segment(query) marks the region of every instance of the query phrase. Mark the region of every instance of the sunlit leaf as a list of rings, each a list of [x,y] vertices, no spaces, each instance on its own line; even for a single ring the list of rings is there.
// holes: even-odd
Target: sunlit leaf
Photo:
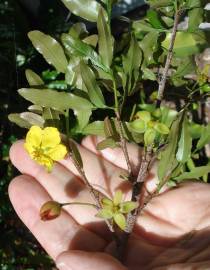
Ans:
[[[156,131],[153,129],[148,128],[148,130],[147,128],[144,134],[144,142],[146,146],[148,146],[153,144],[156,136]]]
[[[144,133],[146,129],[146,125],[145,121],[144,121],[140,119],[137,119],[133,121],[134,122],[129,123],[130,128],[134,131],[138,133]]]
[[[154,125],[154,129],[157,131],[161,134],[168,134],[169,133],[169,129],[165,124],[161,123],[157,123]]]
[[[34,125],[38,126],[42,128],[44,126],[44,122],[45,122],[43,118],[41,118],[43,117],[39,115],[32,112],[22,112],[24,113],[20,113],[20,117],[32,125]]]
[[[26,75],[27,80],[30,86],[35,86],[44,85],[44,81],[42,80],[40,76],[33,71],[29,69],[26,69],[25,73]]]
[[[27,121],[20,117],[20,115],[16,113],[12,114],[9,114],[8,118],[9,120],[17,125],[22,128],[26,128],[29,129],[32,125]]]
[[[120,204],[122,200],[123,194],[121,190],[117,190],[114,195],[113,202],[115,206],[119,205]]]
[[[62,111],[68,109],[78,110],[85,109],[89,109],[93,107],[93,106],[89,101],[84,98],[75,95],[71,93],[60,92],[54,91],[56,90],[42,89],[40,89],[42,90],[30,88],[31,89],[23,88],[19,90],[18,89],[19,94],[27,100],[33,103],[34,104],[39,105],[45,107],[53,108]]]
[[[31,41],[33,45],[37,50],[38,52],[42,54],[45,59],[49,64],[54,66],[59,72],[65,73],[67,66],[67,60],[62,47],[61,46],[54,38],[39,31],[32,31],[28,33],[29,38]]]
[[[100,5],[97,1],[93,0],[61,0],[64,4],[70,11],[76,15],[81,17],[89,21],[96,22],[97,20],[100,7]]]

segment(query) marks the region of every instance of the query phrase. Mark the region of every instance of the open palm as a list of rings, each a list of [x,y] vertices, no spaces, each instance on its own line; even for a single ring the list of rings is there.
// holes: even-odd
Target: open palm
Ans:
[[[66,206],[60,217],[52,221],[46,222],[40,220],[39,211],[42,204],[52,199],[61,202],[92,202],[91,197],[70,160],[64,160],[55,165],[51,174],[47,173],[45,169],[32,161],[23,148],[23,141],[19,141],[12,146],[10,154],[12,162],[22,174],[14,179],[9,186],[9,193],[11,201],[18,215],[38,240],[51,257],[55,260],[58,268],[62,270],[117,270],[184,269],[210,269],[210,186],[199,182],[188,182],[174,189],[166,191],[151,201],[138,219],[134,232],[129,241],[124,266],[112,256],[113,245],[111,236],[104,222],[95,217],[95,209],[87,206]],[[89,180],[94,187],[110,197],[118,188],[123,191],[127,200],[130,195],[129,184],[119,176],[125,173],[126,165],[120,149],[111,150],[107,149],[99,154],[95,148],[96,138],[87,137],[80,148],[84,164],[84,169]],[[129,152],[133,165],[138,164],[139,150],[135,145],[129,145]],[[156,180],[153,166],[149,176],[148,189],[152,189]]]

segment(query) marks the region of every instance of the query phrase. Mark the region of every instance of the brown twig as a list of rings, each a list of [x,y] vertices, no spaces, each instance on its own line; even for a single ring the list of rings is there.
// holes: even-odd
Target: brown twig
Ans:
[[[166,82],[167,77],[170,65],[172,60],[173,54],[173,50],[176,36],[178,25],[182,12],[182,10],[178,10],[175,15],[174,23],[173,27],[172,32],[170,43],[167,56],[165,65],[161,78],[159,82],[158,94],[157,98],[156,107],[159,108],[161,104],[163,98]]]

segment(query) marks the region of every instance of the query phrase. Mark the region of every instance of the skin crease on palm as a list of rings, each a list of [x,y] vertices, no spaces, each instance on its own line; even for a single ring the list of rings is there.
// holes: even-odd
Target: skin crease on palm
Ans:
[[[66,206],[60,217],[54,220],[45,222],[40,220],[39,211],[42,204],[52,199],[61,202],[92,202],[91,196],[86,189],[71,161],[67,159],[55,164],[52,173],[47,173],[45,169],[32,161],[23,147],[23,141],[18,141],[12,147],[10,153],[11,160],[14,166],[23,174],[13,179],[9,187],[9,195],[12,203],[18,215],[37,239],[49,255],[54,259],[58,269],[63,270],[146,270],[173,270],[210,269],[210,185],[194,181],[184,183],[173,189],[164,189],[161,194],[152,200],[139,217],[133,234],[130,238],[124,259],[124,266],[111,255],[113,248],[113,242],[104,222],[95,217],[96,212],[93,208],[86,206]],[[124,193],[124,199],[128,200],[130,196],[130,189],[128,183],[119,176],[125,174],[126,166],[121,149],[107,149],[98,153],[95,148],[97,137],[87,137],[79,149],[83,159],[84,169],[89,180],[94,187],[108,196],[112,196],[117,189],[121,189]],[[133,168],[137,164],[142,151],[134,145],[130,144],[128,148]],[[154,189],[157,178],[155,174],[155,163],[149,172],[147,188],[150,192]]]

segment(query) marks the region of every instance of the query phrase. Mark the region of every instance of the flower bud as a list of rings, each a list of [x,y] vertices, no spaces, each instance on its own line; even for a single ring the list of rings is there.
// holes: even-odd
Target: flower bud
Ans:
[[[61,211],[61,204],[55,201],[49,201],[42,205],[42,206],[40,210],[40,216],[43,221],[51,220],[57,218],[59,215],[60,217]]]

